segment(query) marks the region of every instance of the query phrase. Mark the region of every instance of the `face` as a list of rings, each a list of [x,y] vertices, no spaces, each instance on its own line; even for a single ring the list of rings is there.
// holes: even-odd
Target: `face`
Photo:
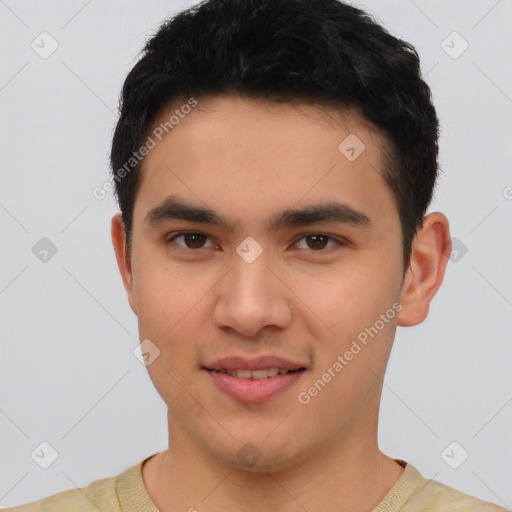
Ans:
[[[375,427],[383,377],[396,327],[403,273],[400,221],[394,199],[381,174],[382,137],[352,110],[339,115],[310,105],[273,104],[234,97],[198,98],[198,104],[147,154],[134,207],[132,253],[123,275],[131,306],[137,316],[141,340],[149,339],[161,352],[147,368],[152,380],[168,408],[172,430],[233,467],[249,467],[243,455],[249,453],[260,459],[254,471],[284,468],[322,451],[335,449],[348,439],[362,443]],[[251,368],[276,368],[265,381],[245,376],[266,377],[268,372],[246,373]],[[238,369],[246,370],[234,376],[217,370]],[[242,359],[220,361],[233,356]]]

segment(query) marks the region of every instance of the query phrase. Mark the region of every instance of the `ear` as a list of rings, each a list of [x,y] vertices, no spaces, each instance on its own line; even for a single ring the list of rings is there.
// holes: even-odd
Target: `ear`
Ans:
[[[126,251],[126,230],[121,213],[117,213],[112,217],[111,224],[111,231],[112,241],[118,266],[128,298],[131,309],[137,314],[137,310],[133,292],[133,279],[130,255]]]
[[[410,262],[404,278],[404,283],[402,287],[400,302],[403,307],[397,317],[398,326],[412,326],[421,323],[428,315],[430,303],[440,287],[443,280],[445,271],[451,252],[451,240],[449,230],[449,224],[447,219],[441,212],[434,212],[424,217],[422,227],[418,229],[417,233],[413,242]]]

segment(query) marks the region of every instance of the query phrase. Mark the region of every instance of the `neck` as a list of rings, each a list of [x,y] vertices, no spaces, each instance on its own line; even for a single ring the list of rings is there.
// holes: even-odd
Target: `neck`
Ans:
[[[341,512],[373,510],[403,474],[403,469],[398,463],[381,452],[378,447],[376,424],[367,421],[366,425],[374,426],[373,432],[369,429],[356,431],[332,442],[328,445],[316,447],[313,452],[288,466],[266,472],[234,468],[213,455],[212,450],[200,445],[175,421],[170,422],[169,449],[150,458],[143,467],[143,480],[150,497],[161,512],[170,512],[176,510],[198,510],[202,512],[213,512],[229,510],[238,510],[242,512],[295,512],[299,507],[310,512],[314,512],[330,508]]]

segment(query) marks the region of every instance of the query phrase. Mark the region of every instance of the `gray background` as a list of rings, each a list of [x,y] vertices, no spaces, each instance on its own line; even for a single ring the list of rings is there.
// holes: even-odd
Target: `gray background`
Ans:
[[[3,57],[0,72],[1,167],[0,212],[2,242],[0,285],[1,336],[0,365],[0,504],[7,508],[116,474],[167,446],[166,409],[142,365],[132,353],[138,341],[136,319],[128,305],[110,244],[110,218],[117,208],[111,196],[97,201],[91,191],[108,179],[107,158],[121,84],[147,38],[167,16],[192,3],[171,1],[129,2],[88,0],[57,2],[0,0],[0,36]],[[414,44],[421,55],[424,74],[433,92],[442,127],[440,160],[443,172],[432,209],[447,213],[457,251],[448,266],[445,283],[432,304],[430,316],[421,326],[399,329],[383,390],[379,439],[384,453],[412,462],[427,478],[434,478],[482,499],[512,507],[512,440],[512,384],[510,375],[512,318],[511,142],[512,108],[511,36],[512,4],[511,0],[451,1],[413,0],[387,1],[354,2],[374,14],[392,33]],[[48,469],[42,469],[30,456],[35,449],[50,456],[42,441],[54,447],[59,456]],[[58,250],[43,263],[31,250],[45,236]],[[47,31],[60,46],[45,60],[31,46],[48,52],[52,43],[42,32]],[[448,466],[460,464],[465,449],[470,457],[456,469]],[[459,55],[466,40],[469,48]]]

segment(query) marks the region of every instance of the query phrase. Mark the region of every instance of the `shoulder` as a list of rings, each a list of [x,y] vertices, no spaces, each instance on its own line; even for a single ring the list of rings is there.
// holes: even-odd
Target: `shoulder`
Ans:
[[[121,512],[121,508],[117,497],[116,488],[116,482],[118,477],[110,477],[94,481],[87,486],[82,488],[67,490],[28,504],[2,510],[2,512],[68,512],[72,510],[74,512],[98,512],[99,509],[103,512]]]
[[[451,487],[435,480],[429,480],[423,479],[422,484],[418,486],[413,494],[409,498],[401,511],[404,512],[502,512],[507,512],[508,509],[493,503],[485,501]]]
[[[485,501],[465,493],[436,480],[424,478],[420,472],[411,464],[399,459],[394,459],[405,469],[401,477],[381,502],[372,512],[512,512],[499,505]]]

